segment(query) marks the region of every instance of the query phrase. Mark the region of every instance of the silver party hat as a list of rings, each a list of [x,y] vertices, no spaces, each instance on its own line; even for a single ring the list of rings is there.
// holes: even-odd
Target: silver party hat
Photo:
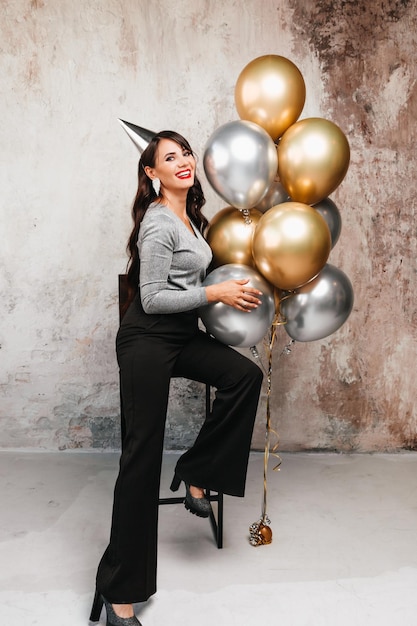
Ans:
[[[151,131],[141,127],[129,122],[120,119],[118,120],[132,141],[136,146],[142,154],[152,139],[157,133]]]

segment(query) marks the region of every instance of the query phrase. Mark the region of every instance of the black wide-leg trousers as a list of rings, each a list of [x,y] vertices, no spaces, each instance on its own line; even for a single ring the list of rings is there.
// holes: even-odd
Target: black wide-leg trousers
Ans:
[[[198,329],[196,312],[162,315],[144,314],[137,297],[126,314],[118,333],[116,344],[120,372],[121,390],[126,431],[121,455],[119,472],[115,487],[110,542],[100,562],[97,575],[97,588],[108,601],[114,603],[132,603],[146,601],[156,590],[158,505],[165,424],[170,381],[172,377],[182,377],[208,384],[217,390],[211,412],[207,417],[193,446],[178,459],[176,473],[187,483],[234,496],[243,496],[252,434],[263,376],[259,367],[249,359]]]

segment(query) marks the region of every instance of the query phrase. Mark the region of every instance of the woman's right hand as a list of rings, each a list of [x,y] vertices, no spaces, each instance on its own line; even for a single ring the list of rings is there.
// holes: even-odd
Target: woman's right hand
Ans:
[[[258,297],[262,295],[262,292],[252,287],[248,286],[249,279],[242,279],[238,280],[228,280],[217,284],[205,286],[208,303],[213,303],[220,302],[233,307],[238,310],[248,312],[260,305],[261,301]]]

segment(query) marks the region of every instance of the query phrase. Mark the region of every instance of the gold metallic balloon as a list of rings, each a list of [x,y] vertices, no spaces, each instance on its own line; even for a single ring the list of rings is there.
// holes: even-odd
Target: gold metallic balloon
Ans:
[[[248,210],[244,212],[234,207],[226,207],[218,212],[211,220],[207,234],[207,240],[213,252],[213,263],[214,267],[233,263],[255,267],[254,261],[252,255],[252,241],[254,232],[257,224],[262,216],[261,212],[254,209]]]
[[[235,88],[235,103],[240,119],[254,122],[266,130],[275,142],[299,117],[304,107],[306,92],[304,79],[296,65],[287,58],[276,55],[266,55],[257,58],[250,62],[242,71],[237,80]]]
[[[253,238],[252,249],[256,266],[260,273],[272,284],[282,290],[292,290],[303,285],[315,277],[325,265],[331,249],[331,235],[325,219],[312,207],[298,202],[286,202],[273,207],[263,215],[257,224]]]
[[[342,181],[348,169],[350,157],[350,149],[347,139],[339,127],[332,122],[321,118],[307,118],[292,125],[284,134],[278,147],[278,171],[281,182],[291,198],[295,201],[307,204],[314,204],[322,200],[336,189]]]

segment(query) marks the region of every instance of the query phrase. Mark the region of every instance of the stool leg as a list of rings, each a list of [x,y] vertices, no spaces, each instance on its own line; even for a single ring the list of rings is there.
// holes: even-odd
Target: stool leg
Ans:
[[[217,545],[218,549],[222,549],[223,547],[223,493],[219,493],[218,496],[218,521],[217,526],[218,524],[217,535]]]
[[[223,494],[218,492],[217,496],[211,496],[209,491],[207,489],[206,496],[210,501],[211,504],[215,500],[217,503],[217,521],[212,508],[212,506],[210,512],[210,521],[217,547],[220,549],[223,547]]]

